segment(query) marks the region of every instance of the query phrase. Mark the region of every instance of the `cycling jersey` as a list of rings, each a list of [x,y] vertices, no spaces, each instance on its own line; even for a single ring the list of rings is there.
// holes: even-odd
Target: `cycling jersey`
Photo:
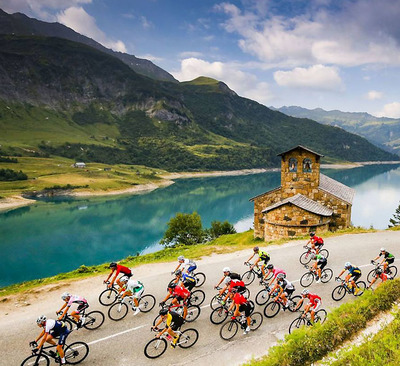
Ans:
[[[133,279],[129,279],[126,286],[126,290],[131,292],[134,293],[138,292],[143,289],[143,284],[139,281]]]
[[[196,285],[196,279],[195,277],[185,273],[182,276],[183,286],[189,290],[190,292]]]
[[[293,284],[287,280],[285,278],[283,281],[279,282],[279,284],[282,288],[284,290],[293,290],[295,289]]]
[[[241,280],[241,275],[233,272],[230,272],[229,274],[229,278],[236,280]]]
[[[385,259],[389,259],[393,258],[393,259],[395,258],[394,255],[388,252],[385,252],[384,257]],[[378,255],[381,256],[382,256],[382,254]]]
[[[184,321],[183,317],[181,315],[174,311],[169,311],[169,313],[167,315],[166,325],[175,331],[179,329],[182,325]]]
[[[59,345],[64,345],[66,339],[70,332],[64,322],[56,320],[51,319],[47,319],[45,327],[45,333],[49,334],[54,338],[59,337],[58,342]]]
[[[243,281],[239,280],[233,280],[230,282],[229,291],[232,291],[233,288],[238,288],[238,290],[241,288],[245,288],[245,285]]]
[[[79,305],[85,305],[87,304],[87,300],[84,298],[80,296],[75,295],[71,295],[69,300],[67,304],[68,308],[69,307],[74,303],[78,304]]]
[[[274,268],[273,270],[272,268],[273,277],[276,278],[278,274],[283,273],[286,277],[286,272],[284,270],[276,268]]]
[[[309,293],[308,298],[309,299],[311,304],[315,307],[319,301],[320,302],[321,302],[321,298],[317,295],[315,294]]]
[[[320,237],[314,236],[312,239],[313,243],[316,245],[323,245],[324,243],[323,239]]]
[[[119,273],[122,273],[127,276],[130,277],[132,276],[132,274],[131,270],[127,267],[117,264],[116,269],[116,275],[118,276]]]
[[[241,305],[247,303],[248,301],[242,294],[238,293],[236,293],[233,298],[234,303],[237,304]]]
[[[327,259],[327,258],[320,254],[317,254],[315,257],[316,260],[321,261],[326,261]]]
[[[172,294],[172,296],[181,298],[182,300],[186,298],[190,295],[190,292],[186,289],[180,286],[176,286]]]
[[[270,260],[270,256],[267,252],[263,251],[259,251],[259,257],[261,261],[268,262]]]
[[[196,263],[192,260],[185,258],[183,261],[182,266],[187,268],[187,272],[189,273],[194,271],[197,267]]]
[[[352,266],[348,269],[349,273],[353,276],[357,276],[360,275],[361,277],[361,270],[357,267]]]

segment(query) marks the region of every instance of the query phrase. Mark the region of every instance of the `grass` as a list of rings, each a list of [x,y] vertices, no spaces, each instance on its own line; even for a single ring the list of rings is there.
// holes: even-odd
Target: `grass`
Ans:
[[[280,245],[286,243],[289,239],[282,239],[270,241],[266,243],[262,240],[258,239],[254,239],[254,231],[251,230],[241,233],[226,235],[220,237],[206,244],[201,244],[189,246],[179,246],[172,248],[166,248],[156,252],[143,255],[130,256],[118,262],[129,267],[133,267],[144,264],[176,261],[176,258],[180,255],[184,255],[193,259],[197,259],[214,254],[220,254],[233,252],[246,249],[250,249],[255,246]],[[92,266],[82,266],[73,271],[42,279],[34,280],[11,285],[0,289],[0,298],[14,294],[29,291],[35,288],[65,280],[78,279],[95,276],[99,274],[109,272],[108,263]],[[337,231],[336,235],[363,233],[368,232],[373,232],[373,230],[360,228],[352,228],[344,230]],[[308,240],[308,236],[303,236],[292,240]],[[332,235],[328,234],[324,237]]]
[[[121,164],[113,165],[109,165],[98,163],[88,163],[84,169],[72,167],[75,161],[70,159],[59,157],[44,158],[34,157],[18,157],[18,163],[2,163],[2,168],[21,170],[28,175],[28,181],[4,182],[0,182],[0,196],[7,197],[15,195],[19,195],[31,191],[37,191],[52,187],[56,185],[65,186],[68,184],[75,186],[88,187],[75,190],[78,191],[87,191],[91,192],[126,189],[136,185],[158,182],[160,180],[159,175],[167,172],[160,170],[156,170],[140,166],[125,165]],[[110,168],[110,171],[105,171],[104,168]]]

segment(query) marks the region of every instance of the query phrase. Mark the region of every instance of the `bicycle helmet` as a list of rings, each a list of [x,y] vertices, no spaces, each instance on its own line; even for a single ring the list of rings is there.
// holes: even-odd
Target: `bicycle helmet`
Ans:
[[[307,289],[303,289],[303,291],[301,293],[302,296],[307,296],[309,294],[309,290]]]
[[[284,273],[280,273],[277,275],[277,279],[279,280],[283,280],[285,278],[285,274]]]
[[[310,237],[314,237],[315,236],[315,232],[310,232]]]
[[[228,267],[224,267],[223,270],[223,272],[231,272],[230,268]]]
[[[123,276],[120,278],[120,282],[125,283],[129,280],[128,276]]]
[[[345,269],[346,267],[346,269],[351,267],[351,263],[350,262],[346,262],[344,266]]]
[[[168,285],[168,288],[173,290],[173,288],[174,290],[177,285],[176,283],[172,283]]]
[[[113,268],[117,266],[117,263],[115,262],[111,262],[109,266],[109,268]]]
[[[381,275],[383,272],[384,271],[380,268],[377,268],[375,272],[376,272],[377,275]]]
[[[380,252],[386,252],[386,250],[383,246],[380,250]]]
[[[159,315],[167,315],[168,311],[168,309],[166,308],[162,308],[161,310],[160,308]]]
[[[273,264],[268,264],[267,267],[268,270],[272,270],[274,268]]]
[[[37,321],[37,324],[41,324],[45,322],[46,322],[47,318],[45,315],[41,315],[38,319],[37,317],[36,323]]]
[[[62,300],[65,301],[66,299],[71,297],[71,294],[67,292],[64,292],[61,296]]]
[[[257,246],[256,245],[253,249],[254,252],[258,252],[259,251],[259,247]]]
[[[183,255],[182,255],[178,257],[178,261],[184,261],[184,259],[185,259]]]

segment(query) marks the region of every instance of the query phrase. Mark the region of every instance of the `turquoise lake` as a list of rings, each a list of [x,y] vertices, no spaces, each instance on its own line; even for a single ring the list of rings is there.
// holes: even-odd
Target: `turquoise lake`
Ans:
[[[253,205],[250,198],[280,185],[280,172],[269,172],[262,174],[242,176],[184,179],[177,180],[175,184],[143,195],[127,196],[97,199],[60,199],[43,201],[31,206],[21,208],[0,214],[0,286],[49,276],[75,269],[83,264],[92,265],[121,259],[129,255],[154,251],[161,248],[158,243],[166,228],[166,222],[178,212],[190,213],[194,211],[200,213],[204,227],[208,227],[213,220],[227,220],[235,225],[238,231],[246,231],[252,226],[253,216]],[[357,190],[353,204],[352,217],[352,225],[382,229],[386,228],[400,202],[400,167],[396,165],[373,165],[368,167],[340,170],[323,170],[323,173]]]

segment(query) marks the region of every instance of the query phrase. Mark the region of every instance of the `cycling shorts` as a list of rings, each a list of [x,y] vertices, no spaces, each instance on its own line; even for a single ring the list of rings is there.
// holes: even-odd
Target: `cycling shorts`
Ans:
[[[190,266],[189,265],[187,272],[190,273],[194,271],[197,267],[197,265],[195,264]]]
[[[169,326],[171,330],[176,331],[183,325],[184,321],[185,320],[181,317],[176,317],[171,320],[170,326]]]
[[[263,262],[264,266],[265,265],[270,261],[270,257],[268,256],[261,256],[260,258],[260,262]]]
[[[318,309],[321,305],[321,301],[317,299],[315,299],[315,304],[311,306],[311,308],[310,309],[314,311],[318,310]]]
[[[354,273],[351,277],[354,282],[355,280],[355,282],[361,277],[361,273]]]
[[[89,307],[89,304],[87,303],[84,303],[80,304],[76,310],[77,315],[78,314],[81,314],[83,311]]]
[[[179,303],[184,301],[186,299],[180,296],[175,296],[175,298]]]
[[[295,290],[294,288],[292,289],[284,289],[284,293],[286,297],[287,295],[287,297],[292,295]]]
[[[319,260],[317,263],[318,265],[321,270],[326,266],[327,262],[327,260],[325,259],[323,260]]]
[[[197,282],[189,281],[185,281],[184,280],[183,285],[188,291],[193,291],[191,290],[195,287],[196,283]]]
[[[66,326],[65,326],[61,328],[59,332],[50,332],[50,335],[54,338],[58,338],[58,345],[64,345],[67,338],[70,333],[70,332]]]
[[[315,247],[317,247],[319,249],[325,244],[323,243],[314,243]]]
[[[252,303],[248,302],[239,306],[239,311],[242,312],[244,311],[246,317],[249,317],[253,311],[254,309],[252,305]]]
[[[132,275],[132,272],[128,274],[122,273],[121,272],[121,276],[117,279],[119,280],[123,277],[125,276],[129,278],[132,277],[133,273]]]
[[[132,296],[134,297],[132,298],[140,299],[144,291],[144,287],[143,287],[138,291],[134,292]]]
[[[392,264],[394,262],[395,258],[393,257],[392,258],[388,258],[384,261],[389,265]]]

